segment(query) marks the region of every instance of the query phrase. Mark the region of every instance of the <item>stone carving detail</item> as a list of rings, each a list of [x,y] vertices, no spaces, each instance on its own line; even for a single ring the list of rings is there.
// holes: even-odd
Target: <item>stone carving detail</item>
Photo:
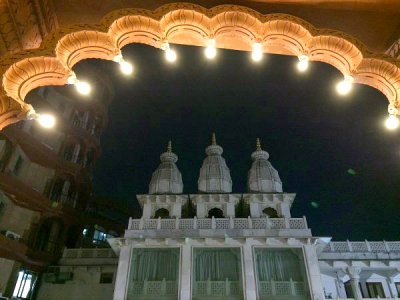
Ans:
[[[110,60],[119,52],[121,47],[131,43],[143,43],[159,48],[164,41],[182,44],[204,46],[208,38],[215,38],[217,47],[240,50],[250,50],[253,42],[261,43],[265,52],[290,55],[309,55],[310,60],[320,61],[331,64],[344,74],[353,76],[355,82],[370,85],[385,94],[391,104],[400,109],[400,63],[389,56],[373,54],[358,40],[341,32],[330,30],[320,30],[303,20],[293,16],[282,14],[263,15],[251,9],[234,5],[223,5],[208,9],[194,4],[182,3],[174,3],[163,6],[154,11],[142,9],[124,9],[115,11],[105,16],[99,24],[79,24],[59,29],[52,5],[51,0],[11,0],[0,2],[0,52],[5,49],[9,52],[0,59],[0,65],[3,75],[3,87],[7,95],[18,102],[23,103],[25,96],[29,91],[38,86],[64,84],[73,65],[85,58],[97,58]],[[37,49],[21,51],[21,49],[38,48],[43,39],[42,46]],[[397,48],[393,46],[389,52],[393,55]],[[42,39],[51,29],[53,32]]]

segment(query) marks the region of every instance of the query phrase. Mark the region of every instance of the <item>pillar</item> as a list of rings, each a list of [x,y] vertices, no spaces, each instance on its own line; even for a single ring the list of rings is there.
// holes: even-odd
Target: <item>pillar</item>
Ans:
[[[252,247],[246,240],[246,244],[243,247],[243,251],[244,273],[244,283],[245,295],[246,295],[245,299],[248,300],[256,300],[257,290],[255,277],[255,273],[253,259],[253,254]]]
[[[304,245],[304,252],[309,272],[309,278],[311,299],[316,300],[321,300],[325,299],[322,281],[319,266],[316,250],[314,245]]]
[[[115,284],[113,300],[123,300],[125,299],[125,295],[127,288],[129,276],[128,270],[129,271],[131,253],[132,249],[131,245],[128,245],[124,244],[121,246],[116,277]]]
[[[350,277],[350,283],[352,290],[354,299],[357,300],[362,300],[363,298],[359,285],[360,279],[361,268],[357,267],[348,267],[348,273]]]
[[[191,255],[191,245],[187,243],[184,243],[181,249],[181,262],[182,260],[180,274],[181,278],[180,297],[179,299],[191,299],[191,266],[192,262]]]
[[[236,204],[228,202],[230,203],[226,203],[226,216],[224,217],[233,217],[234,219],[235,215],[235,205]]]
[[[259,218],[261,215],[259,207],[259,204],[255,202],[250,202],[250,214],[252,218]]]

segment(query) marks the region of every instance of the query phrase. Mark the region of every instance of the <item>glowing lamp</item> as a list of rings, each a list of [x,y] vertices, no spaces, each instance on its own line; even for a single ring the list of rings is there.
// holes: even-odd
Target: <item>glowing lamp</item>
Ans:
[[[299,72],[304,72],[308,69],[309,65],[309,60],[308,56],[304,55],[300,55],[302,56],[299,56],[299,60],[297,64],[297,68]]]
[[[349,93],[351,91],[352,87],[353,77],[349,76],[346,75],[343,80],[336,85],[336,88],[337,92],[341,95],[345,95]]]
[[[258,62],[262,60],[263,54],[262,45],[259,43],[254,43],[252,47],[252,50],[251,57],[254,62]]]
[[[205,54],[206,58],[210,59],[214,59],[216,57],[217,51],[215,45],[215,40],[212,39],[208,41],[208,44],[206,48],[205,49]]]
[[[398,128],[400,123],[399,120],[396,115],[392,114],[391,113],[387,119],[386,118],[385,125],[388,130],[393,130]]]

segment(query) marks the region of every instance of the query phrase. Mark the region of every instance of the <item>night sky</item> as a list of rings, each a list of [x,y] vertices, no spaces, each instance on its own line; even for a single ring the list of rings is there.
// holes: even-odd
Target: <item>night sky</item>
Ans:
[[[147,193],[152,172],[158,167],[160,154],[165,151],[169,139],[173,140],[173,150],[179,157],[177,164],[183,176],[184,193],[196,193],[199,170],[205,156],[204,149],[210,143],[211,133],[216,132],[218,144],[224,148],[223,155],[230,169],[235,193],[246,193],[247,173],[251,165],[250,155],[255,149],[255,140],[259,136],[264,150],[269,151],[271,164],[279,171],[285,192],[298,193],[292,208],[292,216],[299,217],[306,215],[314,236],[332,236],[334,240],[400,240],[400,199],[399,195],[400,147],[399,133],[387,131],[382,124],[387,115],[387,100],[381,93],[368,86],[355,85],[350,95],[343,97],[336,95],[335,85],[342,77],[339,71],[327,64],[312,62],[307,73],[299,74],[295,67],[297,58],[267,54],[260,64],[252,63],[248,53],[220,49],[215,61],[207,61],[200,47],[174,46],[178,53],[178,61],[172,65],[166,62],[162,51],[145,45],[130,45],[123,49],[124,58],[135,64],[135,75],[127,78],[120,74],[117,63],[85,61],[79,64],[100,64],[106,69],[115,85],[116,96],[109,110],[109,124],[101,138],[103,153],[96,166],[94,177],[95,195],[136,204],[135,194]]]

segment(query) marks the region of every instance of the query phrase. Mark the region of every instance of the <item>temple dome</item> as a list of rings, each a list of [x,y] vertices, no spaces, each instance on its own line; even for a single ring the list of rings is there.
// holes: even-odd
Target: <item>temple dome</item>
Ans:
[[[248,173],[248,188],[249,192],[264,193],[278,193],[282,192],[282,183],[278,173],[268,160],[269,156],[268,152],[262,150],[261,147],[260,141],[261,140],[257,139],[257,146],[256,151],[252,153],[251,158],[252,156],[253,162],[251,168]]]
[[[149,194],[181,194],[183,191],[183,186],[182,177],[180,172],[175,163],[177,162],[178,156],[172,152],[171,140],[168,145],[167,152],[161,153],[160,158],[161,162],[157,169],[153,172],[151,180],[149,186]]]
[[[206,148],[205,153],[206,151],[207,156],[204,160],[201,168],[199,177],[198,182],[198,188],[199,192],[208,193],[232,193],[232,182],[229,169],[226,164],[225,159],[221,156],[223,152],[223,148],[216,143],[215,133],[212,137],[212,144]]]

